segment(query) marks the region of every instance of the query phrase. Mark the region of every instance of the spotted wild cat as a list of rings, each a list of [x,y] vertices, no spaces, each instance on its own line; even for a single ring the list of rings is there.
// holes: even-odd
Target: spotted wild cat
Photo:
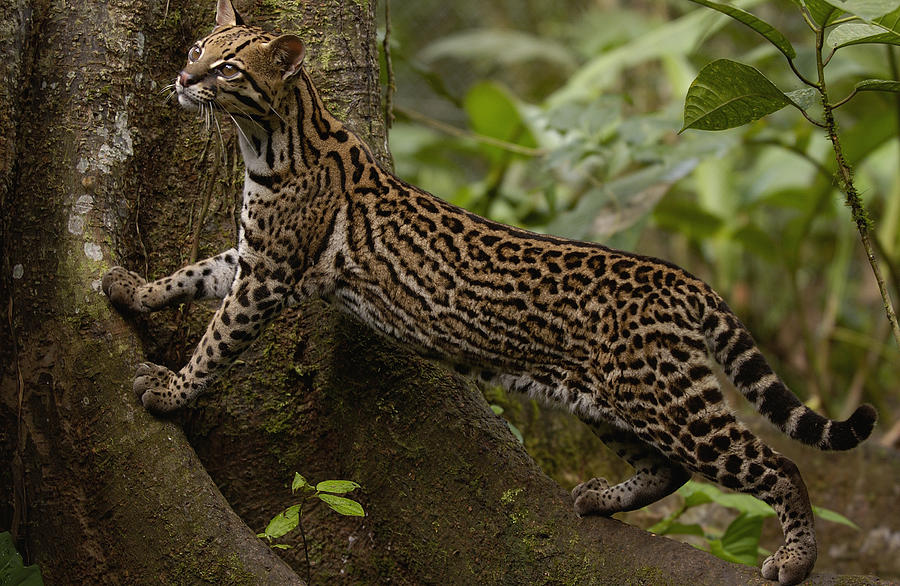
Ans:
[[[830,421],[805,407],[772,371],[742,324],[712,288],[673,264],[597,245],[532,233],[481,218],[408,184],[381,168],[364,143],[326,110],[303,67],[304,45],[295,35],[275,36],[244,24],[228,0],[219,0],[214,31],[189,49],[187,64],[176,80],[178,100],[186,109],[208,108],[229,112],[236,122],[246,171],[238,246],[152,283],[118,266],[103,277],[103,289],[117,307],[144,313],[190,299],[224,298],[189,362],[177,373],[151,363],[138,366],[133,388],[146,408],[158,414],[184,406],[209,387],[285,306],[309,297],[323,297],[372,328],[457,369],[570,408],[635,469],[634,477],[614,486],[595,478],[572,490],[577,514],[606,515],[639,508],[670,494],[695,474],[762,499],[775,507],[786,541],[761,567],[764,577],[793,585],[809,575],[816,558],[814,523],[806,488],[794,463],[765,445],[736,419],[724,402],[707,356],[711,353],[746,399],[790,437],[824,450],[849,450],[870,435],[877,414],[865,404],[845,422]]]

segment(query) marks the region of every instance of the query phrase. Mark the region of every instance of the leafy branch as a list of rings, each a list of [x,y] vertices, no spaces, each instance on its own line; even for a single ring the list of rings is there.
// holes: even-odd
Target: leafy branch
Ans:
[[[317,499],[323,502],[334,511],[345,516],[366,516],[363,508],[357,501],[337,495],[349,493],[361,486],[355,482],[344,480],[328,480],[320,482],[313,487],[301,474],[295,473],[291,487],[292,494],[299,493],[303,500],[287,508],[272,519],[262,533],[256,536],[267,540],[273,548],[282,549],[290,549],[290,545],[272,542],[299,527],[304,551],[307,574],[307,583],[311,583],[311,567],[305,530],[302,523],[303,506],[308,501]]]
[[[761,72],[751,66],[725,59],[716,60],[704,67],[691,84],[685,100],[683,131],[688,129],[721,130],[741,126],[788,106],[794,106],[811,123],[825,130],[832,145],[837,172],[835,178],[849,208],[883,301],[883,306],[896,342],[900,347],[900,327],[870,236],[873,224],[854,184],[851,163],[845,158],[833,110],[847,103],[862,91],[900,92],[900,82],[893,80],[870,79],[859,82],[846,98],[833,102],[826,82],[825,69],[836,52],[843,47],[862,43],[900,44],[900,9],[893,3],[868,2],[864,0],[792,0],[798,7],[803,18],[815,35],[816,79],[811,81],[800,73],[793,62],[796,52],[788,39],[772,25],[739,8],[707,0],[692,1],[727,15],[756,31],[779,50],[786,58],[792,72],[808,88],[787,92],[781,90]],[[824,120],[817,120],[807,111],[816,101],[822,105]],[[825,56],[826,44],[830,51]]]

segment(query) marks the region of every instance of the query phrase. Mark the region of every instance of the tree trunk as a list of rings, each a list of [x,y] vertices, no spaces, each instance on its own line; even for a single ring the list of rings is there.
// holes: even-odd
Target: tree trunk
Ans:
[[[253,534],[293,499],[287,486],[295,469],[314,481],[340,477],[359,481],[367,518],[340,518],[321,505],[304,512],[314,582],[475,583],[764,583],[755,569],[728,564],[698,551],[609,519],[577,519],[567,493],[540,471],[472,386],[388,343],[318,302],[280,318],[208,395],[170,422],[148,416],[129,391],[134,366],[145,358],[179,368],[212,313],[203,305],[126,320],[114,313],[99,290],[99,277],[115,263],[154,277],[233,245],[240,172],[231,126],[206,130],[159,93],[183,65],[186,48],[211,29],[214,2],[119,0],[105,3],[0,0],[0,207],[3,254],[0,437],[2,454],[0,528],[10,526],[27,560],[39,563],[47,583],[299,583],[307,568],[299,546],[278,557]],[[300,33],[309,46],[307,65],[328,103],[384,157],[387,153],[380,107],[372,0],[320,0],[306,3],[236,3],[251,23]]]

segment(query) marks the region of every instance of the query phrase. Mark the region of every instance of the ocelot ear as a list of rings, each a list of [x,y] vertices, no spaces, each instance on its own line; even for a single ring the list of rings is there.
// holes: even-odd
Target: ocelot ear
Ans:
[[[273,61],[282,73],[282,77],[285,81],[298,73],[301,67],[305,54],[305,48],[304,44],[300,38],[294,35],[283,35],[270,42]]]
[[[234,7],[231,0],[218,0],[216,18],[216,26],[227,26],[244,25],[244,22]]]

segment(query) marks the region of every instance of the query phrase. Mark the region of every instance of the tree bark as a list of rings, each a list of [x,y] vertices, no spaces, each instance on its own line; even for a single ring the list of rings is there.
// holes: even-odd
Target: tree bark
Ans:
[[[147,415],[130,392],[133,367],[144,358],[178,368],[194,345],[212,311],[201,305],[129,320],[115,314],[99,291],[99,277],[115,263],[154,277],[233,245],[240,171],[231,127],[206,132],[159,93],[183,65],[185,49],[211,29],[214,2],[120,0],[104,3],[0,0],[3,34],[0,38],[0,176],[0,233],[3,249],[0,404],[0,448],[2,454],[0,526],[11,527],[27,560],[39,563],[47,583],[299,583],[306,564],[299,546],[278,557],[253,534],[293,499],[287,486],[295,469],[313,481],[339,477],[359,481],[367,518],[339,518],[322,505],[304,512],[314,582],[399,583],[763,583],[756,569],[731,565],[698,551],[609,519],[577,519],[567,493],[541,472],[471,385],[387,342],[318,302],[282,316],[208,395],[170,422]],[[385,157],[375,46],[374,3],[370,0],[321,0],[307,3],[237,2],[250,22],[301,34],[309,46],[307,65],[329,105]],[[816,576],[813,583],[834,583],[834,577]]]

